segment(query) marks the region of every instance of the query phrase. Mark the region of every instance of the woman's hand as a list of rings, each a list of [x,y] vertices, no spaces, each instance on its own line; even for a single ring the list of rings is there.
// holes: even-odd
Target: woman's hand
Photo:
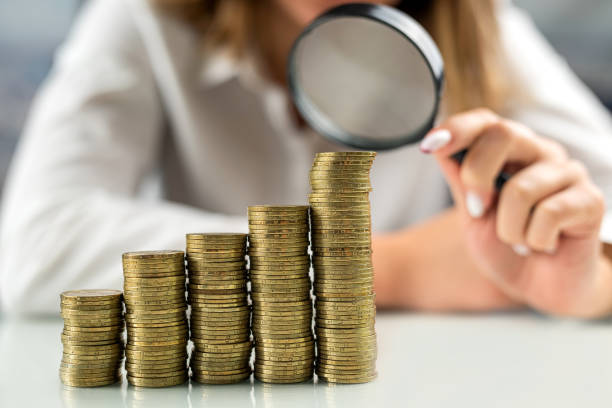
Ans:
[[[580,316],[598,316],[612,311],[612,263],[603,254],[598,235],[605,208],[603,195],[591,181],[585,167],[580,163],[571,159],[559,144],[538,136],[523,125],[501,118],[484,108],[453,116],[429,133],[420,146],[424,152],[434,154],[441,167],[450,186],[462,220],[467,248],[479,269],[508,295],[535,308],[551,313]],[[512,172],[512,176],[499,193],[494,190],[494,181],[501,171]],[[450,156],[465,148],[469,149],[462,164],[458,164]]]

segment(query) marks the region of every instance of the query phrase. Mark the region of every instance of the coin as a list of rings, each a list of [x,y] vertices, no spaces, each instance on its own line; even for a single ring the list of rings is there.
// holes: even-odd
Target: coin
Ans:
[[[188,327],[185,313],[187,309],[186,296],[186,278],[184,260],[184,251],[146,251],[123,254],[125,300],[126,306],[125,318],[127,323],[126,367],[129,382],[134,385],[155,387],[184,382],[181,377],[186,377],[186,349],[188,338]]]
[[[311,324],[310,280],[308,276],[310,261],[307,251],[309,245],[308,234],[309,216],[308,206],[252,206],[248,208],[249,228],[249,257],[251,269],[251,297],[253,301],[253,334],[257,345],[278,337],[287,338],[285,344],[300,343],[304,337],[312,337]],[[254,369],[256,373],[274,366],[282,367],[282,361],[264,362],[256,353]],[[311,365],[314,360],[314,353],[308,356]],[[270,275],[280,277],[276,279],[263,278]],[[275,351],[277,343],[273,343],[270,347]],[[291,381],[297,381],[295,373]],[[297,275],[298,279],[288,279]],[[297,318],[300,314],[307,318]]]
[[[187,234],[187,267],[189,279],[188,292],[188,301],[192,308],[191,319],[191,338],[194,344],[191,365],[194,380],[204,380],[207,376],[211,364],[201,364],[197,356],[205,354],[209,356],[234,354],[240,359],[219,359],[214,366],[217,374],[234,370],[250,375],[249,359],[245,356],[251,352],[249,320],[250,312],[247,301],[247,274],[245,257],[247,245],[247,234]],[[234,376],[223,375],[220,379],[215,377],[213,383],[227,383],[241,381],[245,375]]]
[[[143,387],[168,387],[183,384],[188,378],[186,371],[185,372],[175,376],[169,377],[154,378],[148,377],[138,377],[132,376],[128,374],[128,381],[131,385]]]
[[[107,385],[117,382],[120,377],[119,369],[123,356],[123,341],[122,336],[124,325],[122,312],[123,308],[121,291],[101,289],[102,290],[76,290],[63,292],[60,296],[61,315],[64,319],[64,328],[61,334],[61,339],[63,346],[63,353],[59,371],[62,382],[67,385],[78,387],[89,387]]]
[[[316,299],[315,332],[317,336],[318,355],[322,364],[317,364],[317,374],[326,381],[351,383],[371,380],[375,362],[370,357],[376,354],[376,338],[374,328],[375,311],[373,285],[373,270],[371,260],[371,230],[369,192],[372,188],[369,173],[375,156],[375,152],[330,152],[316,154],[309,176],[312,191],[309,195],[311,213],[313,266],[315,279],[313,288]],[[355,370],[348,372],[346,364],[343,372],[352,375],[337,375],[340,371],[331,368],[324,360],[350,362]]]

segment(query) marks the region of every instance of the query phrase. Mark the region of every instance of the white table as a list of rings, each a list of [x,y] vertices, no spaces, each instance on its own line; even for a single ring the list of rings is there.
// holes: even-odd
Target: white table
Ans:
[[[131,407],[220,407],[225,406],[248,407],[355,407],[362,406],[388,408],[393,406],[414,407],[573,407],[588,408],[612,406],[612,323],[587,323],[551,319],[530,314],[447,316],[411,314],[379,314],[377,324],[379,344],[378,379],[370,384],[336,386],[315,382],[293,385],[267,385],[254,381],[233,385],[208,386],[195,383],[166,389],[137,389],[126,384],[92,389],[63,387],[58,377],[61,348],[60,335],[62,324],[60,319],[4,319],[0,321],[0,407]]]

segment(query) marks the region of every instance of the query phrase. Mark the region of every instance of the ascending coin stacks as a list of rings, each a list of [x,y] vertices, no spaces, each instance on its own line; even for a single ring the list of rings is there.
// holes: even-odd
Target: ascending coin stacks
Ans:
[[[315,306],[315,330],[317,341],[317,356],[316,371],[319,378],[329,382],[344,383],[357,383],[370,381],[376,377],[375,365],[377,353],[375,326],[375,309],[373,285],[373,269],[371,257],[371,224],[369,194],[371,188],[369,172],[375,156],[375,152],[332,152],[317,154],[310,173],[310,181],[312,192],[309,196],[311,211]]]
[[[294,383],[309,380],[313,374],[314,352],[314,343],[312,331],[312,303],[310,294],[311,282],[309,277],[310,259],[308,254],[309,240],[309,217],[308,206],[250,206],[248,210],[249,230],[249,249],[251,292],[253,307],[252,327],[255,343],[255,377],[261,381],[271,383]]]
[[[77,290],[64,292],[60,295],[61,307],[61,314],[64,320],[64,327],[61,337],[63,345],[63,354],[60,370],[60,378],[65,385],[80,387],[92,387],[112,384],[120,380],[120,369],[123,358],[123,342],[122,335],[124,328],[122,295],[120,291],[112,290]]]
[[[250,308],[248,304],[246,256],[247,234],[218,233],[216,234],[187,234],[187,239],[188,298],[191,309],[191,336],[194,346],[190,360],[192,378],[198,382],[210,384],[226,384],[242,381],[250,376],[251,370],[249,361],[252,348],[250,337]]]
[[[126,351],[126,368],[130,385],[146,387],[164,387],[184,383],[188,377],[186,361],[187,355],[188,328],[186,315],[185,280],[184,251],[144,251],[123,253],[124,287],[124,294],[126,309],[127,340]]]

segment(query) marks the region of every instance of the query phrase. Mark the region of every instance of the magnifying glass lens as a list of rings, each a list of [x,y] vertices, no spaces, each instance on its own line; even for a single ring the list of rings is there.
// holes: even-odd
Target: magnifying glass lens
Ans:
[[[296,105],[308,123],[323,135],[348,145],[369,149],[386,149],[418,141],[431,127],[437,111],[442,79],[442,62],[437,49],[425,31],[412,18],[390,7],[354,4],[334,9],[315,20],[302,34],[295,43],[290,59],[289,72],[289,82]]]

